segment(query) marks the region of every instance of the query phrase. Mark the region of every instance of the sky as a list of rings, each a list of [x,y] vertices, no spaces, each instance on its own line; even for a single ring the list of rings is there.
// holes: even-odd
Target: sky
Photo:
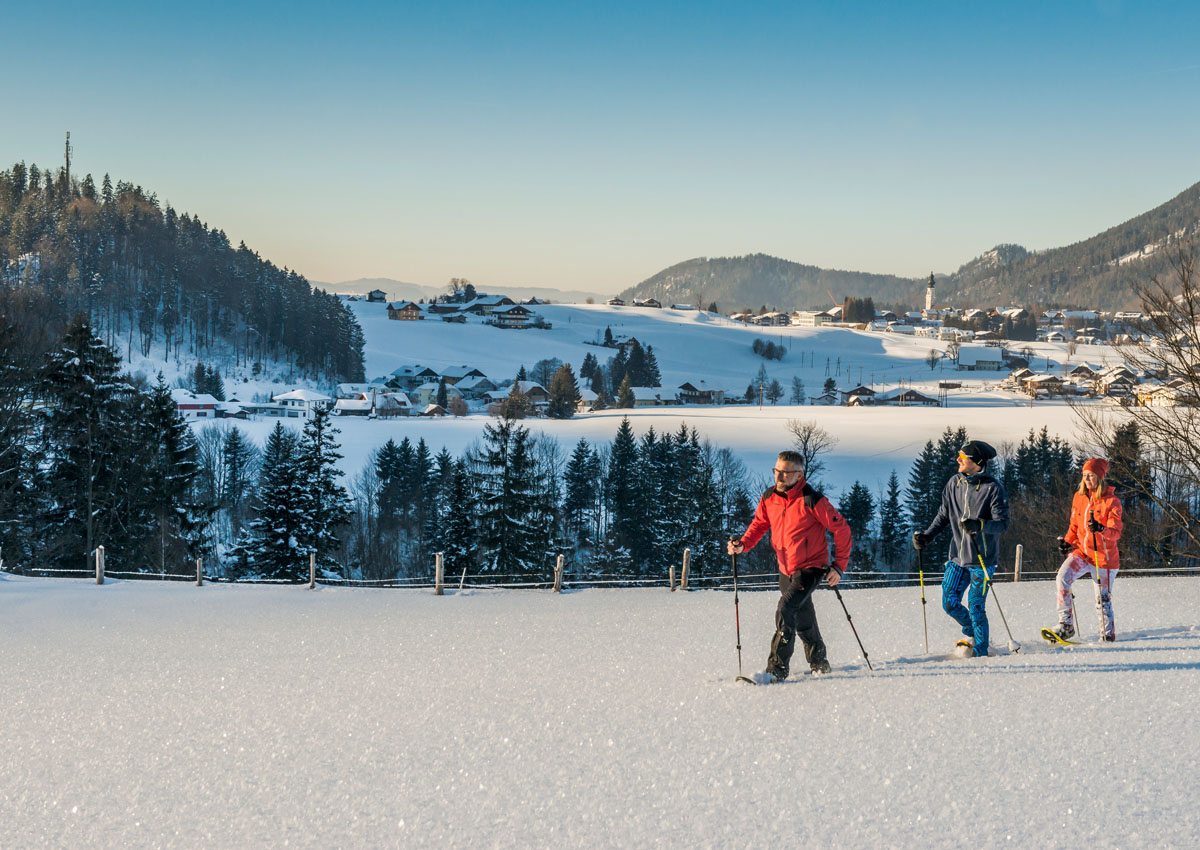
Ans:
[[[1193,3],[715,3],[357,3],[65,3],[52,1],[5,10],[6,46],[0,59],[0,168],[18,161],[58,167],[67,130],[74,146],[73,171],[135,182],[279,264],[326,283],[376,276],[433,286],[464,276],[483,288],[542,286],[612,294],[686,258],[764,253],[823,267],[912,276],[949,272],[1001,242],[1046,249],[1082,240],[1166,201],[1200,179],[1200,61],[1194,50],[1200,7]]]

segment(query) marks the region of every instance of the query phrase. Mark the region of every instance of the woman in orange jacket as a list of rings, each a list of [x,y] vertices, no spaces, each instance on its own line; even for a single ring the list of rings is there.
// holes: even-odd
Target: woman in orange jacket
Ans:
[[[1108,462],[1101,458],[1090,458],[1084,465],[1080,485],[1073,498],[1069,528],[1059,545],[1065,558],[1056,575],[1058,625],[1054,632],[1066,640],[1076,634],[1072,617],[1071,586],[1078,577],[1094,572],[1100,583],[1100,597],[1098,601],[1103,641],[1115,641],[1115,627],[1111,599],[1112,586],[1119,568],[1118,542],[1122,531],[1122,506],[1112,487],[1105,484]]]

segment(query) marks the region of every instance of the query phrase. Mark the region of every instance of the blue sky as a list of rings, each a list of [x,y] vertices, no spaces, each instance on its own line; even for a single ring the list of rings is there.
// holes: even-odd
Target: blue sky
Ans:
[[[1001,241],[1042,249],[1078,241],[1155,206],[1200,180],[1200,59],[1195,50],[1200,3],[941,3],[421,4],[224,3],[203,5],[46,3],[5,11],[6,49],[0,53],[0,163],[59,164],[64,131],[71,130],[77,170],[140,184],[277,262],[324,282],[379,276],[436,286],[457,275],[490,289],[519,284],[614,292],[685,258],[762,252],[825,267],[914,275],[951,271]]]

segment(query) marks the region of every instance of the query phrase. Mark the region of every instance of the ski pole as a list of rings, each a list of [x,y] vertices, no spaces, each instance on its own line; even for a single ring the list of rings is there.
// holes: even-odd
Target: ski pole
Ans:
[[[918,550],[917,559],[918,559],[919,579],[921,594],[922,614],[923,618],[925,649],[925,653],[929,654],[926,606],[926,600],[923,582],[923,554],[922,550]]]
[[[873,672],[873,666],[872,666],[867,653],[865,649],[854,625],[850,614],[838,589],[835,584],[833,589],[845,613],[848,622],[855,636],[865,661],[869,669]]]
[[[1013,638],[1010,630],[999,599],[994,590],[992,595],[996,602],[999,611],[1008,634],[1009,640],[1008,646],[1009,650],[1015,654],[1020,652],[1021,646]],[[972,539],[975,545],[977,555],[984,577],[984,585],[985,601],[988,588],[992,583],[987,571],[977,537],[972,533]]]
[[[1093,530],[1092,535],[1093,548],[1095,564],[1092,572],[1095,579],[1096,600],[1098,617],[1098,628],[1100,640],[1103,643],[1105,635],[1103,601],[1103,594],[1100,571],[1106,567],[1107,559],[1100,551],[1097,539],[1097,532]],[[1090,519],[1095,522],[1094,508],[1089,508]]]
[[[738,675],[735,681],[747,682],[753,684],[757,684],[751,679],[743,676],[740,635],[740,620],[738,594],[738,580],[737,553],[731,552],[732,565],[734,582],[735,625],[737,645],[738,667]],[[730,542],[733,543],[733,538],[730,538]]]

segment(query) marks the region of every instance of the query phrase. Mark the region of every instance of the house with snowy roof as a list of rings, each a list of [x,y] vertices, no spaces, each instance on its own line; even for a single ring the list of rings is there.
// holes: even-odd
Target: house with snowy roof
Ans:
[[[291,418],[311,418],[318,407],[329,408],[334,401],[330,396],[304,388],[300,388],[289,392],[272,396],[272,402],[283,407],[284,415]]]
[[[171,390],[171,395],[181,416],[186,420],[207,419],[215,419],[218,415],[217,411],[219,400],[209,394],[195,393],[185,388],[176,388]]]

